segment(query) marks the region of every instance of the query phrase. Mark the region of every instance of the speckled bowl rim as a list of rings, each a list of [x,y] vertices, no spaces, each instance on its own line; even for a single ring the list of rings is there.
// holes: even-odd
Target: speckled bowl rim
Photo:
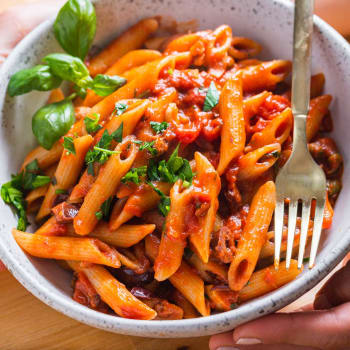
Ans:
[[[70,299],[63,297],[58,293],[53,295],[45,286],[38,283],[32,275],[27,275],[24,267],[16,264],[16,257],[10,254],[0,240],[0,258],[18,281],[29,291],[39,299],[56,310],[72,318],[91,326],[118,333],[139,336],[149,336],[161,338],[177,337],[180,333],[182,337],[204,336],[226,331],[239,324],[255,319],[258,311],[259,317],[268,314],[280,309],[295,300],[313,287],[332,271],[339,262],[344,258],[350,245],[350,225],[344,229],[343,238],[328,254],[323,260],[317,261],[317,265],[299,278],[287,285],[267,295],[243,305],[235,310],[200,318],[168,321],[147,321],[126,319],[97,312],[81,305]],[[53,18],[41,24],[21,41],[6,60],[0,71],[0,82],[8,83],[6,73],[16,59],[18,52],[31,43],[35,43],[35,39],[40,33],[49,31],[53,24]],[[344,47],[346,55],[350,57],[350,47],[344,38],[334,29],[318,17],[314,15],[314,23],[322,32],[326,32],[336,42]],[[275,0],[281,7],[292,8],[292,4],[283,0]],[[5,96],[4,86],[0,87],[0,96]],[[4,101],[0,101],[0,110],[1,112]]]

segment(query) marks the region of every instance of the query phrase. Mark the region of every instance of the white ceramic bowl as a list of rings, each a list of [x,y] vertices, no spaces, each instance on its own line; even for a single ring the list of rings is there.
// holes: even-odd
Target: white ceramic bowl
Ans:
[[[313,72],[325,72],[326,80],[325,91],[335,96],[331,108],[334,121],[334,137],[344,157],[344,186],[337,203],[332,227],[323,243],[318,256],[316,267],[310,271],[305,271],[298,279],[274,292],[246,304],[235,310],[203,318],[172,321],[147,321],[131,320],[96,312],[75,302],[71,298],[70,275],[53,262],[29,257],[18,247],[10,233],[12,227],[16,226],[16,219],[8,206],[0,202],[0,257],[18,280],[33,294],[41,300],[55,309],[75,319],[95,327],[118,333],[152,337],[186,337],[201,336],[226,331],[240,324],[269,313],[279,309],[296,299],[314,286],[334,268],[347,252],[350,242],[350,220],[348,212],[350,205],[350,171],[349,167],[350,141],[348,134],[350,127],[350,99],[348,95],[350,88],[350,48],[344,39],[329,26],[316,17],[313,44]],[[161,15],[172,16],[179,21],[197,19],[200,28],[214,28],[221,24],[228,24],[232,27],[234,34],[250,37],[261,43],[264,47],[263,58],[280,58],[291,59],[292,45],[293,9],[290,1],[256,0],[245,1],[237,0],[98,0],[96,4],[98,23],[96,44],[100,46],[140,19],[148,16]],[[43,93],[33,93],[13,99],[5,95],[9,77],[17,70],[35,65],[47,54],[59,50],[58,46],[52,34],[52,21],[47,21],[25,38],[17,47],[2,67],[0,79],[0,112],[1,120],[0,183],[10,180],[10,173],[16,173],[26,153],[36,145],[31,130],[31,117],[34,111],[45,102],[47,95]]]

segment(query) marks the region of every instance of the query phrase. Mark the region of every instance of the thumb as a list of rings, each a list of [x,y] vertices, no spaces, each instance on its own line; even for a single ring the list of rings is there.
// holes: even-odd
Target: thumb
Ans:
[[[346,302],[350,301],[350,261],[348,261],[346,265],[341,269],[334,274],[326,283],[317,294],[314,303],[314,309],[319,310],[328,309],[342,304]]]
[[[300,312],[288,314],[276,314],[270,315],[246,324],[237,328],[233,334],[233,339],[236,344],[249,344],[249,341],[253,340],[257,343],[268,344],[286,344],[310,347],[327,350],[344,350],[349,348],[350,342],[350,302],[337,307],[328,311],[318,311]]]

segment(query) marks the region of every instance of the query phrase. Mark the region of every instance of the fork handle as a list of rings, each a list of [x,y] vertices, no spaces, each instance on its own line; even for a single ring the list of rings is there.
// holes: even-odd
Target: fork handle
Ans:
[[[294,26],[293,47],[293,63],[292,86],[292,110],[294,116],[298,115],[306,117],[309,108],[310,90],[311,60],[311,42],[313,27],[313,14],[314,0],[295,0]]]

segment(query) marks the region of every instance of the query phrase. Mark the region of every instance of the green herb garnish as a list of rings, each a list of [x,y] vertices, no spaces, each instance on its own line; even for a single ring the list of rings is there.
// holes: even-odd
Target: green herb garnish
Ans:
[[[95,113],[95,114],[92,115],[96,118],[95,119],[89,118],[91,117],[86,117],[84,118],[84,122],[86,129],[89,134],[93,134],[100,130],[102,127],[102,126],[98,124],[100,117],[99,115]]]
[[[76,154],[76,149],[75,151],[74,141],[72,137],[64,137],[63,146],[66,151],[68,155],[71,154],[77,155]]]
[[[163,192],[153,185],[153,183],[149,182],[148,183],[152,188],[161,198],[159,205],[158,203],[158,208],[161,214],[165,217],[167,216],[170,210],[170,197],[165,195]]]
[[[152,128],[156,133],[156,134],[160,134],[163,133],[164,130],[166,130],[169,124],[166,122],[160,122],[162,123],[152,121],[151,120],[150,125]]]
[[[136,184],[139,184],[140,182],[140,177],[146,175],[147,171],[147,166],[142,166],[137,168],[132,168],[128,173],[127,171],[126,175],[120,180],[124,183],[128,182],[132,182]]]
[[[128,105],[124,103],[117,102],[115,105],[114,112],[115,115],[118,116],[122,114],[128,109]]]
[[[207,91],[204,103],[203,110],[203,111],[207,112],[211,110],[218,104],[220,95],[220,92],[218,91],[214,82],[211,82],[211,83]]]
[[[146,141],[143,142],[139,140],[135,140],[137,141],[133,141],[134,143],[139,145],[139,151],[146,150],[153,156],[157,155],[158,153],[157,149],[153,147],[155,143],[155,141],[148,142]]]

